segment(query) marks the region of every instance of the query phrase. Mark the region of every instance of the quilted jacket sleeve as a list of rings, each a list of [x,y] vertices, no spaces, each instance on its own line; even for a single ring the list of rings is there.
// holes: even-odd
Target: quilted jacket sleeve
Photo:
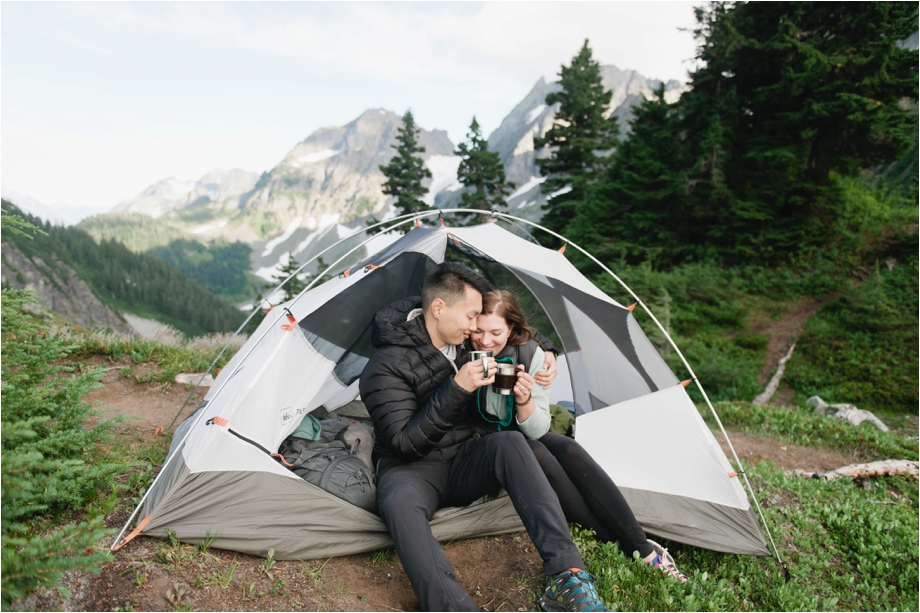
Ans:
[[[559,355],[559,351],[551,340],[542,334],[538,330],[534,336],[534,338],[538,343],[544,351],[553,353],[557,356]]]
[[[404,373],[409,369],[422,367],[411,363],[409,355],[399,348],[386,348],[377,352],[362,375],[360,386],[361,396],[374,422],[377,443],[402,461],[415,461],[429,454],[449,430],[464,417],[472,395],[457,384],[449,375],[434,392],[423,406],[418,406],[416,392]]]

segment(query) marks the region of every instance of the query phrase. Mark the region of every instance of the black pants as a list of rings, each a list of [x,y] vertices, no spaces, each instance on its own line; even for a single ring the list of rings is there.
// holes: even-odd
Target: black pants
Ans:
[[[600,540],[610,542],[618,541],[628,557],[636,551],[644,558],[653,551],[628,504],[613,481],[581,445],[571,438],[550,432],[538,440],[529,440],[528,443],[558,497],[567,520],[593,530]]]
[[[568,527],[558,500],[523,436],[518,432],[501,432],[463,442],[454,456],[437,451],[422,460],[409,463],[396,460],[383,460],[380,465],[377,494],[378,508],[394,540],[397,553],[423,609],[427,611],[478,611],[478,607],[454,574],[447,556],[432,534],[428,520],[439,507],[467,505],[484,495],[495,494],[503,487],[507,490],[514,506],[543,560],[544,571],[551,575],[573,567],[583,568],[582,560],[569,534]]]

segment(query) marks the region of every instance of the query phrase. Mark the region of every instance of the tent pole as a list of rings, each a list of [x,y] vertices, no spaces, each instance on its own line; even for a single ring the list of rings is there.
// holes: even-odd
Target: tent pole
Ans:
[[[529,224],[552,235],[566,243],[571,245],[598,265],[618,282],[636,301],[651,318],[676,352],[696,384],[728,444],[734,458],[739,467],[739,471],[746,485],[746,489],[756,508],[761,521],[766,531],[778,563],[782,569],[787,580],[789,576],[788,568],[781,558],[761,508],[748,479],[742,463],[733,446],[722,423],[702,385],[682,353],[671,336],[643,301],[631,290],[626,283],[596,258],[584,249],[559,234],[540,225],[522,218],[515,217],[504,213],[494,212],[493,215],[504,218],[508,218]]]
[[[179,454],[180,449],[191,432],[204,415],[201,413],[176,447],[176,452],[168,456],[157,476],[147,489],[144,495],[110,546],[110,551],[113,551],[142,507],[156,483],[164,473],[167,466],[174,457]],[[276,291],[305,266],[340,243],[360,233],[363,229],[349,236],[342,239],[337,243],[328,248],[303,265],[280,284]],[[242,361],[249,355],[265,336],[270,329],[285,315],[280,311],[275,321],[268,327],[243,356]],[[342,256],[329,267],[337,266],[340,262],[365,245],[373,240],[377,236],[372,236]],[[291,305],[295,302],[315,285],[322,276],[317,274],[317,277],[295,297],[291,301]],[[418,214],[412,214],[400,216],[401,220],[391,227],[396,227],[414,221]],[[232,375],[216,390],[212,400],[218,396]],[[392,223],[392,219],[367,227],[370,229],[388,223]],[[437,214],[437,210],[432,213]],[[262,305],[257,305],[257,309]],[[229,341],[225,347],[229,346]],[[255,310],[250,316],[254,315]]]

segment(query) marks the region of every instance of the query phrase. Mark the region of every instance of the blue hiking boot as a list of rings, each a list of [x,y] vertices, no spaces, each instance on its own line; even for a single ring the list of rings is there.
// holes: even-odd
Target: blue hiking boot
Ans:
[[[600,599],[594,584],[594,577],[584,570],[575,572],[568,570],[556,574],[551,577],[544,593],[539,602],[542,609],[549,612],[584,612],[607,611]]]

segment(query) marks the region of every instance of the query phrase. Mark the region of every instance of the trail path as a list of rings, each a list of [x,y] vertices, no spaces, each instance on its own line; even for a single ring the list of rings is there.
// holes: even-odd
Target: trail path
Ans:
[[[214,550],[202,554],[190,546],[173,546],[168,541],[140,536],[123,548],[99,576],[71,572],[67,583],[75,596],[63,604],[53,593],[42,589],[21,604],[38,610],[111,611],[116,610],[179,610],[168,598],[176,593],[176,585],[183,591],[179,607],[189,606],[197,610],[251,610],[418,611],[418,602],[394,553],[361,554],[324,560],[278,562],[270,572],[262,572],[264,559],[233,552]],[[481,606],[493,611],[530,611],[544,583],[541,560],[526,533],[459,541],[444,545],[458,577]],[[118,427],[119,435],[137,443],[152,440],[157,426],[167,426],[189,394],[185,385],[141,384],[120,375],[120,367],[130,365],[138,373],[154,366],[109,362],[110,369],[103,378],[104,388],[94,391],[87,400],[103,402],[110,415],[138,416]],[[736,449],[744,462],[753,463],[769,458],[781,468],[800,468],[823,472],[852,462],[854,458],[778,442],[768,438],[729,432]],[[109,527],[118,529],[126,521],[131,509],[121,509],[106,519]],[[201,389],[182,415],[187,417],[205,394]],[[180,560],[177,564],[161,563],[165,555]],[[232,572],[232,579],[222,588],[218,581]]]
[[[744,332],[755,332],[765,334],[770,337],[767,348],[767,356],[765,365],[760,375],[760,382],[764,384],[769,380],[779,361],[789,348],[794,339],[801,334],[805,321],[813,315],[825,305],[839,296],[841,292],[835,292],[816,299],[804,299],[794,303],[790,312],[774,320],[765,320],[756,322]]]

